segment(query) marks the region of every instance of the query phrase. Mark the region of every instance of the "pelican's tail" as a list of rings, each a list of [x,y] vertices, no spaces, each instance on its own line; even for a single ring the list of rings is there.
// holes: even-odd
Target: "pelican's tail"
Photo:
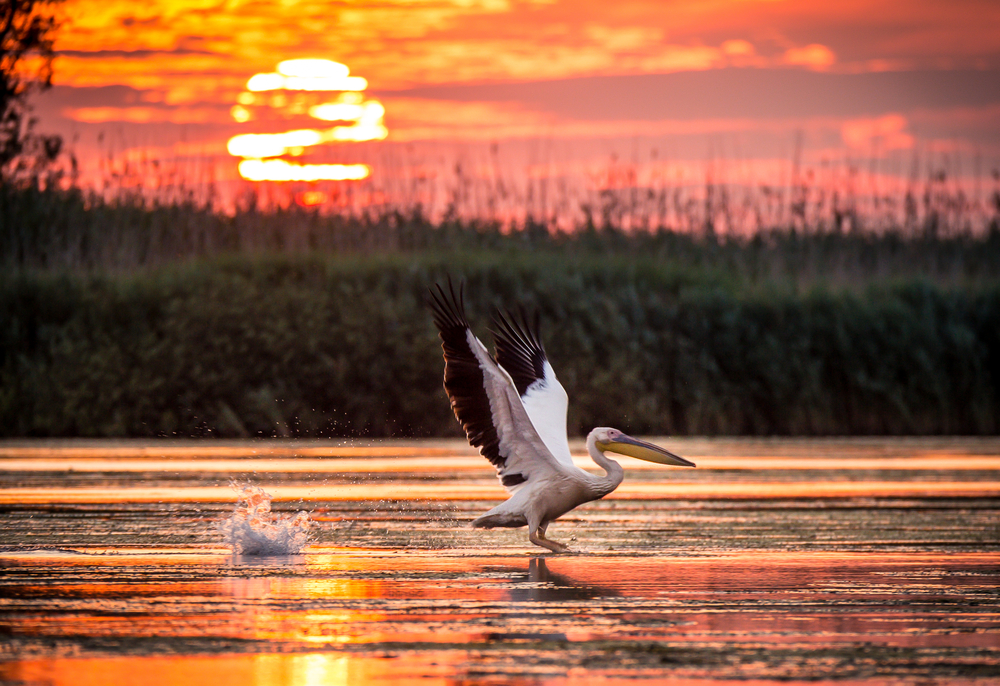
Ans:
[[[517,528],[527,526],[527,520],[523,514],[507,512],[499,512],[491,511],[472,521],[472,528]]]

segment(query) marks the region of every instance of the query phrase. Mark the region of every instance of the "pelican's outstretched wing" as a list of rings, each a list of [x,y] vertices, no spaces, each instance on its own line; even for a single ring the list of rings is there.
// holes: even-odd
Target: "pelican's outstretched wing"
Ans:
[[[556,377],[554,370],[548,361],[541,340],[538,312],[531,323],[522,309],[519,319],[508,311],[506,316],[498,312],[495,317],[496,329],[494,333],[497,362],[512,378],[528,415],[546,446],[556,459],[568,466],[573,467],[567,434],[568,395]]]
[[[434,321],[440,333],[445,362],[444,386],[456,416],[464,428],[470,443],[496,467],[501,484],[513,494],[524,484],[560,471],[560,466],[537,433],[523,406],[518,392],[509,374],[499,367],[479,340],[471,331],[465,316],[461,289],[457,297],[450,281],[448,292],[437,285],[437,292],[431,291]]]

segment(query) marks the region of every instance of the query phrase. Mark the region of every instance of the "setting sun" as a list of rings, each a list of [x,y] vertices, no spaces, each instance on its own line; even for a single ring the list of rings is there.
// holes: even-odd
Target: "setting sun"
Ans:
[[[529,188],[536,178],[563,187],[561,226],[580,221],[607,179],[632,179],[655,194],[680,183],[685,191],[710,179],[740,193],[765,186],[788,189],[798,174],[808,174],[827,196],[856,188],[855,169],[871,169],[873,194],[944,174],[983,204],[1000,159],[1000,141],[995,124],[1000,108],[1000,6],[965,0],[945,7],[929,0],[868,4],[723,1],[719,3],[613,3],[550,1],[331,4],[314,0],[208,6],[198,0],[152,0],[145,4],[67,0],[57,46],[55,88],[37,103],[41,125],[73,141],[81,183],[104,188],[108,165],[133,169],[140,159],[204,169],[224,198],[236,198],[250,168],[255,178],[357,178],[358,164],[368,168],[364,192],[350,202],[418,203],[436,215],[453,209],[470,218],[498,182],[522,198],[552,198]],[[489,210],[497,220],[508,221],[551,210],[503,200],[502,193]],[[149,174],[132,185],[163,186]],[[469,183],[478,191],[456,191]]]
[[[279,62],[276,72],[256,74],[247,81],[246,90],[238,95],[230,113],[238,124],[258,121],[272,124],[298,122],[306,118],[344,124],[322,129],[307,128],[271,133],[243,133],[230,138],[226,148],[231,156],[243,158],[238,167],[240,175],[249,181],[302,182],[360,180],[370,176],[370,166],[361,163],[345,164],[291,162],[281,157],[297,158],[319,151],[322,146],[336,145],[385,139],[388,134],[384,121],[385,108],[376,99],[365,100],[361,93],[368,87],[365,78],[350,76],[348,67],[330,60],[305,58]]]

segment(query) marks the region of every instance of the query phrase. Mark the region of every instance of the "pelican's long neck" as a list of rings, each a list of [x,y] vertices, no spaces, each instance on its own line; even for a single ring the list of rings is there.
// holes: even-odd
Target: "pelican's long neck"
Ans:
[[[596,490],[601,494],[596,497],[602,497],[615,490],[623,481],[623,470],[619,463],[605,456],[603,452],[596,446],[596,429],[587,436],[587,449],[594,462],[607,473],[605,477],[594,477]]]

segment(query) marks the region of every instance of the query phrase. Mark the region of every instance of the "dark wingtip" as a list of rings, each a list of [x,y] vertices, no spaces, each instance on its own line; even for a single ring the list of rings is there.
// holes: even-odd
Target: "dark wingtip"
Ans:
[[[491,330],[494,337],[497,361],[511,376],[521,397],[533,383],[544,378],[544,366],[546,356],[540,335],[540,314],[536,311],[533,320],[523,306],[518,308],[517,312],[496,310],[493,319],[494,326]]]
[[[435,324],[440,331],[455,327],[469,328],[468,322],[465,315],[464,300],[464,282],[460,282],[457,294],[451,276],[448,275],[447,292],[438,282],[428,289],[427,303],[433,311]]]
[[[503,311],[496,309],[493,315],[493,320],[495,328],[490,330],[493,335],[501,334],[521,344],[528,350],[538,349],[543,351],[544,349],[541,344],[540,325],[540,313],[535,310],[533,319],[529,317],[523,305],[519,305],[517,314],[508,309]]]

